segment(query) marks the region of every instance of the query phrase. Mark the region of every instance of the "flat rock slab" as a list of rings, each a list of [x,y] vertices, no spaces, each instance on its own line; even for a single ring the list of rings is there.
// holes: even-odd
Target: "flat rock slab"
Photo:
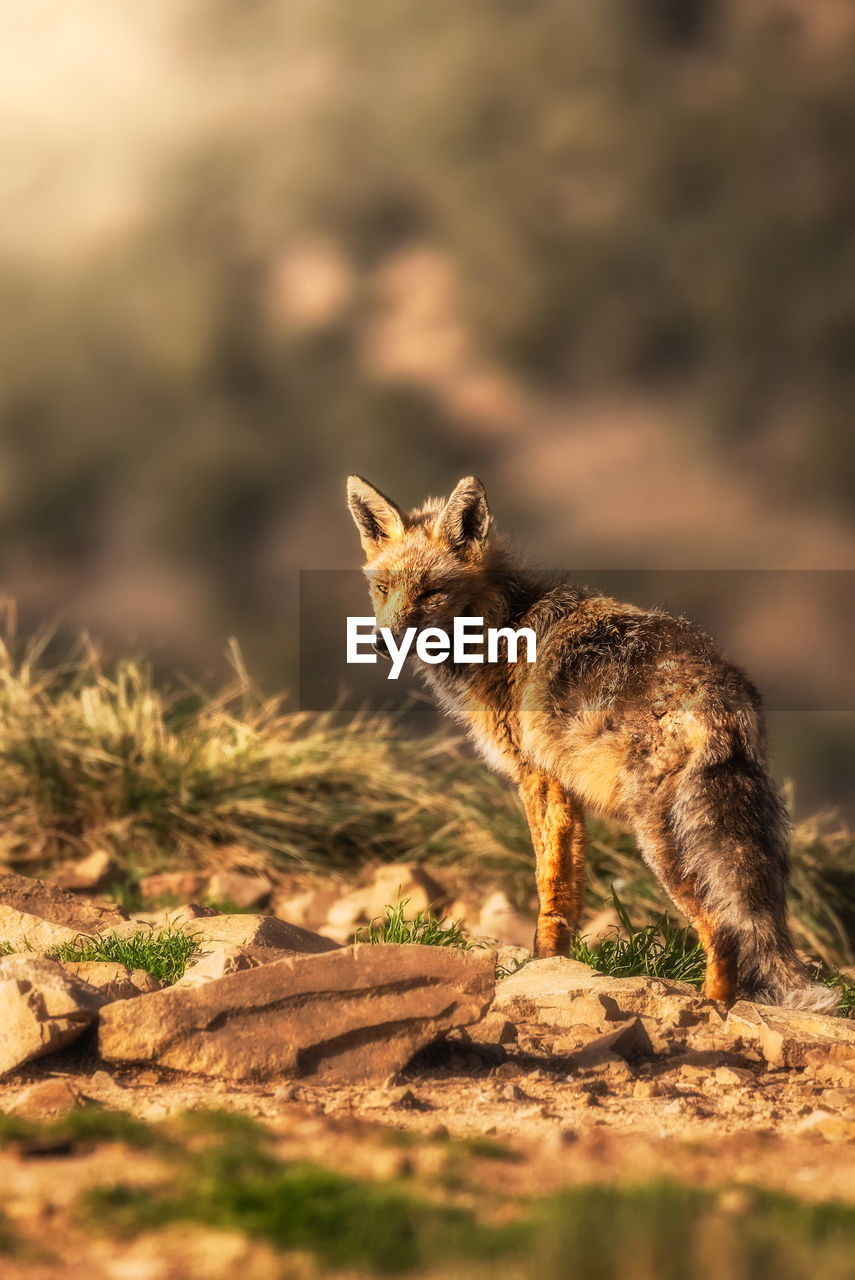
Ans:
[[[68,941],[81,934],[95,935],[120,927],[128,920],[128,913],[116,906],[88,901],[54,884],[8,872],[0,873],[0,940],[10,942],[14,948],[40,950]]]
[[[75,975],[67,972],[58,962],[39,956],[8,956],[0,962],[0,1076],[36,1058],[60,1049],[74,1040],[94,1021],[104,1001],[104,995]]]
[[[533,1020],[560,1032],[581,1025],[599,1028],[638,1016],[671,1021],[677,1026],[691,1026],[706,1021],[716,1009],[714,1003],[701,997],[690,984],[649,977],[612,978],[598,973],[585,964],[563,957],[531,961],[498,985],[493,1009],[513,1021]]]
[[[729,1011],[726,1027],[736,1049],[764,1061],[772,1068],[798,1068],[809,1066],[814,1073],[822,1064],[824,1055],[839,1067],[845,1061],[855,1062],[855,1023],[848,1019],[805,1011],[739,1001]]]
[[[413,1054],[454,1027],[466,1026],[481,1019],[494,998],[494,954],[423,946],[360,944],[318,955],[295,956],[224,977],[196,988],[173,988],[105,1008],[100,1022],[99,1049],[105,1060],[120,1062],[151,1062],[163,1067],[229,1079],[299,1076],[344,1080],[383,1079],[403,1067]]]

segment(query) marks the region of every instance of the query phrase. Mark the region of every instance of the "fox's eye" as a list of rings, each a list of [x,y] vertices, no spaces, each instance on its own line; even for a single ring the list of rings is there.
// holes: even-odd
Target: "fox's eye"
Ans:
[[[388,585],[384,583],[375,583],[375,589],[378,594],[385,597],[388,593]]]
[[[430,598],[435,598],[447,594],[443,588],[437,587],[432,588],[427,588],[420,593],[419,600],[426,600]]]

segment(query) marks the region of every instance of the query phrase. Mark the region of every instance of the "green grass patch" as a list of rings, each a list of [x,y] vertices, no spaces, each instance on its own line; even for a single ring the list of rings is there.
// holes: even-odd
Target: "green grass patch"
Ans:
[[[82,935],[69,942],[58,945],[46,953],[54,959],[69,962],[105,961],[121,964],[130,969],[143,969],[158,981],[166,985],[173,983],[183,976],[188,962],[199,952],[200,944],[193,932],[167,927],[160,929],[141,929],[128,936],[107,935],[92,937]]]
[[[434,1261],[445,1262],[499,1256],[515,1243],[518,1229],[482,1226],[472,1211],[419,1198],[400,1185],[351,1178],[309,1162],[280,1161],[270,1152],[267,1132],[247,1119],[235,1126],[215,1116],[202,1122],[190,1120],[187,1132],[205,1133],[211,1141],[184,1151],[170,1179],[161,1188],[140,1188],[122,1184],[93,1190],[84,1195],[84,1217],[90,1228],[129,1237],[177,1222],[198,1222],[264,1239],[279,1250],[307,1249],[325,1265],[382,1274],[407,1273]]]
[[[458,923],[445,924],[428,912],[419,912],[411,918],[406,917],[406,907],[410,900],[406,898],[393,905],[387,905],[385,919],[379,919],[356,931],[354,942],[415,944],[429,946],[440,946],[470,949],[475,945],[467,939]]]
[[[598,971],[613,977],[650,976],[688,982],[699,988],[703,983],[705,971],[705,958],[703,950],[689,927],[679,928],[665,913],[645,926],[634,926],[624,905],[612,886],[612,898],[621,926],[591,946],[583,936],[573,939],[570,953],[573,958],[589,965]]]
[[[836,973],[824,979],[826,984],[840,994],[840,1004],[838,1010],[839,1016],[848,1017],[855,1015],[855,984],[840,973]]]
[[[8,1114],[0,1114],[0,1146],[17,1145],[26,1150],[48,1150],[59,1147],[87,1146],[101,1142],[121,1142],[134,1148],[143,1149],[163,1144],[162,1132],[123,1112],[89,1106],[72,1110],[65,1116],[52,1122],[39,1122]]]
[[[214,1226],[266,1241],[279,1251],[306,1250],[323,1266],[386,1276],[428,1271],[436,1275],[485,1274],[516,1280],[536,1273],[543,1280],[564,1280],[570,1258],[574,1274],[608,1280],[689,1280],[724,1272],[711,1265],[711,1248],[740,1280],[808,1280],[819,1273],[827,1280],[849,1280],[855,1240],[855,1207],[830,1203],[813,1205],[782,1195],[741,1187],[725,1193],[664,1181],[634,1186],[581,1186],[544,1197],[512,1200],[461,1175],[468,1188],[465,1207],[447,1199],[440,1179],[429,1192],[416,1181],[357,1179],[310,1162],[278,1159],[267,1131],[246,1117],[195,1114],[170,1123],[164,1182],[159,1186],[112,1185],[87,1191],[80,1202],[84,1223],[90,1230],[127,1238],[182,1222]],[[503,1151],[455,1143],[460,1159],[506,1158]]]

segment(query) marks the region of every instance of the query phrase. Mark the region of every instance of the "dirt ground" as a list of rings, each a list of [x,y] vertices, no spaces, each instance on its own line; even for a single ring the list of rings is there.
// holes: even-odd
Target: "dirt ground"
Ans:
[[[116,1109],[152,1123],[189,1109],[230,1109],[258,1118],[277,1132],[290,1155],[331,1162],[359,1173],[367,1171],[393,1173],[401,1162],[412,1161],[421,1144],[388,1146],[389,1130],[410,1131],[426,1140],[488,1138],[513,1150],[518,1159],[494,1165],[517,1189],[540,1193],[574,1182],[676,1177],[706,1186],[743,1183],[780,1190],[809,1199],[839,1199],[855,1204],[855,1089],[823,1087],[797,1071],[762,1069],[734,1054],[729,1066],[705,1064],[700,1054],[573,1072],[558,1058],[542,1058],[509,1048],[447,1043],[424,1051],[404,1072],[383,1084],[324,1085],[305,1081],[227,1082],[149,1068],[105,1067],[88,1042],[31,1065],[0,1083],[0,1112],[42,1119],[60,1113],[72,1104]],[[10,1187],[28,1158],[0,1153],[3,1184]],[[41,1158],[39,1167],[47,1174],[53,1162]]]

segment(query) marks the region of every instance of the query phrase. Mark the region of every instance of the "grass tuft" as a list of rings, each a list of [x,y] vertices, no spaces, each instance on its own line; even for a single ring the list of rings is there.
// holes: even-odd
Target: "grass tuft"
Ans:
[[[705,971],[705,958],[703,950],[689,927],[679,928],[666,913],[641,928],[634,926],[623,903],[612,885],[612,900],[620,922],[620,931],[616,926],[610,934],[591,946],[584,937],[576,937],[571,944],[571,957],[589,965],[596,970],[612,977],[649,976],[688,982],[699,988],[703,983]]]
[[[855,984],[838,972],[829,976],[824,980],[827,986],[840,993],[840,1004],[837,1011],[839,1016],[846,1017],[855,1017]]]
[[[456,947],[462,949],[471,949],[474,945],[463,933],[459,923],[444,924],[430,913],[419,912],[411,919],[406,918],[405,909],[410,899],[399,899],[395,905],[386,905],[386,920],[379,919],[356,931],[354,942],[415,944],[429,946]]]
[[[92,937],[83,935],[50,949],[46,954],[55,959],[67,962],[107,961],[123,965],[127,968],[144,970],[164,985],[172,984],[182,977],[189,962],[199,951],[201,945],[193,932],[167,927],[160,929],[141,929],[131,935],[120,937],[115,934]]]

